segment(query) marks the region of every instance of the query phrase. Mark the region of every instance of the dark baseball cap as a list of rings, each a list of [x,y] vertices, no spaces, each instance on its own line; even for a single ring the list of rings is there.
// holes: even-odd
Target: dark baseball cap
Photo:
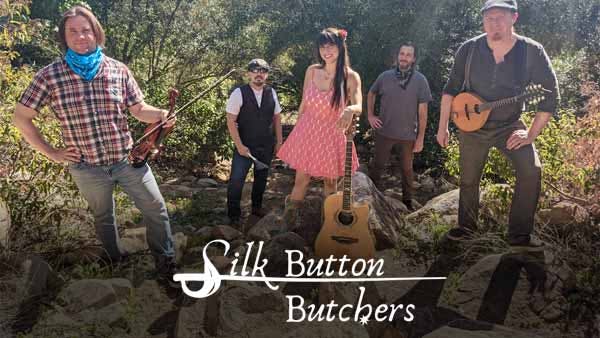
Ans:
[[[253,59],[249,62],[247,67],[248,71],[251,71],[255,69],[264,69],[268,71],[270,70],[270,66],[269,65],[266,61],[262,59],[256,58],[257,59]]]
[[[516,12],[518,8],[517,3],[515,0],[487,0],[481,10],[482,13],[490,9],[495,8],[499,8],[511,10],[511,11]]]

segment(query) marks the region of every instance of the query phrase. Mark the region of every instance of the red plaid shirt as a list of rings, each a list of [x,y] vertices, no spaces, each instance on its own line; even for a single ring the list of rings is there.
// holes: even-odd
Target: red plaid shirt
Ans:
[[[32,82],[22,95],[18,102],[38,112],[44,106],[49,105],[60,122],[65,145],[77,147],[81,153],[83,162],[94,165],[108,165],[113,164],[126,158],[133,144],[127,121],[126,108],[143,101],[143,95],[138,85],[127,66],[105,55],[97,75],[92,81],[86,82],[69,68],[64,60],[57,61],[41,69],[35,76]]]

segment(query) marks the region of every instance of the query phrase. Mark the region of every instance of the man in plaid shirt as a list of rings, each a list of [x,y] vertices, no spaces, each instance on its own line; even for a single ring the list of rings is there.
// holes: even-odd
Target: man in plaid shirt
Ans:
[[[113,190],[117,182],[133,200],[142,213],[147,227],[147,240],[156,262],[156,266],[162,281],[172,281],[172,276],[175,271],[174,248],[169,219],[164,201],[154,177],[148,165],[135,169],[126,161],[133,144],[127,122],[126,109],[138,120],[148,123],[166,120],[167,112],[144,103],[141,91],[128,68],[123,64],[101,53],[105,38],[102,27],[92,12],[82,6],[76,6],[64,13],[59,28],[59,39],[66,53],[64,58],[49,65],[39,71],[21,97],[16,107],[13,121],[27,142],[55,162],[68,163],[70,172],[80,191],[93,211],[97,235],[111,259],[119,261],[125,253],[120,248],[115,215]],[[33,119],[44,106],[50,106],[60,122],[65,148],[57,149],[48,144],[33,123]],[[167,124],[172,127],[174,121]]]

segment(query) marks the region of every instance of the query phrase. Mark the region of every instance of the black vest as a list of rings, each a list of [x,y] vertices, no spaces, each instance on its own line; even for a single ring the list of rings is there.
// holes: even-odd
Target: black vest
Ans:
[[[249,148],[255,147],[272,146],[274,143],[273,120],[275,108],[275,102],[273,98],[273,93],[271,87],[265,86],[263,90],[260,109],[259,107],[254,92],[248,84],[240,87],[241,94],[243,99],[239,114],[237,118],[238,129],[242,143]]]

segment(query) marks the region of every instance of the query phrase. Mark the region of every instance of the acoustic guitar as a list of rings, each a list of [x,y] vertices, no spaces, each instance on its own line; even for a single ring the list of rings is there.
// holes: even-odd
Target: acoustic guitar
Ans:
[[[522,94],[492,102],[486,102],[472,92],[465,92],[458,95],[453,99],[451,111],[451,116],[454,122],[459,129],[465,132],[470,132],[478,130],[485,124],[489,117],[491,111],[506,105],[513,104],[523,100],[530,104],[536,104],[545,99],[545,94],[551,92],[537,84],[532,84],[527,86]]]
[[[361,258],[366,259],[373,258],[375,254],[375,247],[374,240],[368,225],[369,206],[366,202],[354,204],[352,196],[352,150],[355,127],[353,122],[346,135],[345,174],[343,180],[343,191],[329,196],[325,199],[323,209],[323,225],[315,242],[315,255],[321,258],[327,258],[332,255],[338,259],[345,255],[351,259]]]

